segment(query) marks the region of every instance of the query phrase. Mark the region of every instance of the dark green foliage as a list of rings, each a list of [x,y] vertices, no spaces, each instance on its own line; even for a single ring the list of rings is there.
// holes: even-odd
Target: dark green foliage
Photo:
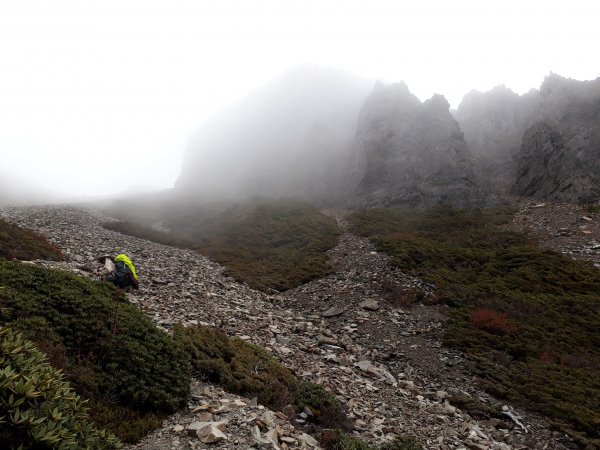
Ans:
[[[511,211],[504,209],[462,211],[440,207],[427,211],[393,210],[367,210],[356,213],[352,219],[354,231],[373,239],[378,249],[391,255],[393,263],[409,273],[436,284],[436,295],[451,307],[445,334],[445,343],[469,351],[477,362],[474,369],[483,378],[491,392],[516,400],[523,400],[560,423],[561,428],[574,434],[576,430],[586,433],[589,443],[600,444],[600,272],[588,263],[573,260],[560,254],[531,245],[524,236],[510,231],[506,226],[511,221]]]
[[[2,328],[0,332],[0,442],[4,448],[13,449],[19,448],[54,449],[73,449],[83,448],[103,450],[122,448],[120,442],[113,434],[97,430],[90,420],[84,402],[72,389],[61,373],[49,364],[45,355],[34,347],[32,343],[8,328]]]
[[[62,254],[58,248],[47,241],[46,238],[32,231],[23,229],[0,219],[0,258],[25,260],[42,259],[53,260],[58,261],[63,259]]]
[[[320,437],[320,443],[323,448],[327,450],[376,450],[376,449],[357,437],[350,436],[341,430],[327,430],[322,433]]]
[[[290,201],[254,201],[232,206],[194,209],[188,205],[175,209],[169,209],[161,219],[172,232],[164,233],[155,231],[146,226],[132,223],[129,212],[119,209],[108,211],[119,218],[127,218],[126,222],[107,224],[110,229],[171,245],[196,249],[223,265],[233,277],[257,289],[282,291],[323,276],[330,272],[325,252],[336,245],[340,231],[334,220],[322,214],[315,208],[305,203]]]
[[[129,443],[136,443],[153,430],[160,428],[167,415],[161,412],[158,413],[146,411],[139,411],[117,403],[104,401],[104,399],[98,400],[91,400],[89,404],[90,409],[89,413],[92,420],[96,423],[103,424],[107,427],[124,442]]]
[[[337,407],[339,407],[339,402],[335,396],[320,385],[306,382],[299,382],[296,404],[300,410],[308,407],[312,410],[314,414],[322,416],[328,414]]]
[[[92,417],[116,433],[124,417],[130,417],[134,423],[130,423],[130,431],[126,438],[143,433],[133,426],[151,426],[157,422],[156,414],[165,414],[184,404],[189,396],[190,370],[189,361],[183,349],[165,333],[161,331],[139,310],[127,302],[126,298],[110,284],[91,281],[62,271],[44,269],[19,263],[0,260],[0,309],[9,313],[0,318],[0,323],[12,322],[12,327],[23,332],[43,351],[49,355],[51,363],[62,369],[78,393],[91,401]]]
[[[393,441],[383,445],[379,450],[423,450],[423,448],[416,438],[409,436],[400,436],[393,440]]]
[[[422,450],[422,447],[414,437],[402,436],[398,437],[392,441],[381,446],[371,446],[358,437],[350,436],[341,430],[330,430],[324,431],[321,435],[320,444],[327,450]]]
[[[259,402],[274,409],[283,409],[290,404],[298,411],[302,411],[306,407],[310,408],[318,425],[339,427],[347,425],[347,418],[337,398],[319,385],[298,380],[291,371],[283,366],[263,349],[236,337],[229,337],[224,333],[212,327],[185,327],[177,325],[174,330],[174,338],[187,349],[191,357],[192,368],[197,375],[220,385],[229,392],[250,397],[256,396]]]

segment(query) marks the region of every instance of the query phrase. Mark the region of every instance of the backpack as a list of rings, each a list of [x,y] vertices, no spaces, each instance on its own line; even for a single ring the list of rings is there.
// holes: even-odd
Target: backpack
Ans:
[[[127,285],[127,272],[126,265],[122,262],[117,262],[115,265],[114,279],[114,283],[118,286],[122,288],[126,287]]]

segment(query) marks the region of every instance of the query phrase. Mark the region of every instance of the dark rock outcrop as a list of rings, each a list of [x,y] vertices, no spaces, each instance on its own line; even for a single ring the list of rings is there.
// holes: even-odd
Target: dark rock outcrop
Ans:
[[[473,91],[465,96],[455,115],[465,133],[465,138],[474,155],[476,162],[496,192],[509,193],[546,199],[582,202],[599,202],[600,196],[600,78],[592,81],[580,81],[564,78],[555,74],[550,74],[539,89],[520,96],[501,85],[485,93]]]
[[[474,90],[465,95],[454,115],[464,133],[465,139],[474,157],[476,163],[495,192],[504,193],[511,191],[515,181],[515,170],[513,162],[513,157],[519,149],[524,131],[536,120],[540,119],[539,112],[538,97],[536,91],[520,96],[503,85],[486,92],[481,92]]]
[[[502,195],[507,193],[566,201],[600,202],[600,78],[593,81],[577,81],[550,74],[539,89],[520,96],[502,85],[484,93],[473,91],[467,94],[453,116],[444,97],[437,95],[422,103],[403,83],[387,86],[378,83],[374,90],[371,82],[342,71],[311,66],[301,66],[287,72],[207,121],[190,142],[175,192],[177,196],[188,194],[199,200],[236,200],[254,196],[291,196],[324,203],[355,203],[373,205],[424,206],[446,201],[458,205],[488,204],[494,201],[489,192]]]
[[[369,205],[422,206],[445,202],[461,205],[480,203],[484,200],[484,190],[474,170],[472,158],[459,126],[449,111],[449,105],[445,98],[437,94],[423,103],[409,91],[404,82],[387,86],[378,83],[361,112],[357,133],[357,149],[363,160],[363,175],[359,185],[359,196]]]
[[[551,74],[544,82],[539,92],[542,122],[536,122],[524,133],[520,150],[514,157],[516,173],[515,193],[540,198],[576,202],[600,202],[600,78],[593,81],[578,81]]]

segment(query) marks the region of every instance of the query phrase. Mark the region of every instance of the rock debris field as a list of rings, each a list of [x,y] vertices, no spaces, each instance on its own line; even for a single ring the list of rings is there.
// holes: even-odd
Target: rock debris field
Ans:
[[[210,325],[265,348],[302,379],[319,383],[334,392],[346,407],[353,424],[353,433],[374,444],[386,442],[398,435],[414,435],[426,449],[560,449],[572,447],[564,436],[552,430],[542,418],[507,404],[501,404],[506,419],[475,418],[451,403],[449,397],[459,394],[467,394],[486,404],[499,404],[496,400],[478,390],[476,380],[463,369],[466,355],[441,347],[443,315],[438,306],[411,305],[403,301],[402,293],[418,287],[426,292],[432,288],[390,266],[385,255],[377,252],[368,240],[346,232],[341,235],[338,245],[328,252],[334,272],[326,277],[276,295],[259,292],[224,275],[222,266],[193,251],[175,248],[124,235],[102,228],[101,224],[110,219],[84,207],[66,206],[2,208],[0,216],[18,225],[38,231],[62,249],[67,260],[63,262],[34,261],[38,265],[71,271],[94,278],[100,269],[98,256],[124,252],[132,258],[140,277],[140,290],[129,295],[130,300],[167,332],[177,323]],[[192,399],[187,408],[171,416],[163,425],[130,449],[218,449],[241,448],[305,449],[319,448],[316,438],[304,432],[304,416],[289,417],[256,404],[256,400],[229,394],[217,386],[195,379],[192,384]],[[344,228],[343,211],[326,211]]]

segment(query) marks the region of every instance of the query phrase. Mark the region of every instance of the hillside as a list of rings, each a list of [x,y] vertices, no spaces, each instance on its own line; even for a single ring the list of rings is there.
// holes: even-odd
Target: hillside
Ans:
[[[254,198],[244,202],[208,204],[197,204],[155,201],[151,212],[141,208],[138,202],[119,201],[103,212],[120,221],[107,223],[103,226],[109,229],[161,243],[196,250],[226,267],[228,275],[255,288],[268,292],[285,290],[329,273],[325,252],[336,245],[339,232],[334,220],[325,216],[309,203],[288,199],[275,200]]]
[[[590,445],[598,445],[600,394],[595,387],[599,381],[597,369],[600,365],[597,314],[600,310],[600,274],[595,267],[538,247],[527,241],[526,236],[506,230],[512,219],[513,212],[504,208],[484,210],[453,210],[446,207],[423,211],[376,209],[361,211],[352,216],[353,230],[372,238],[378,249],[390,255],[392,264],[409,274],[429,282],[434,288],[429,301],[442,303],[449,306],[444,338],[446,345],[464,350],[472,356],[472,370],[480,377],[487,390],[500,397],[522,402],[550,417],[571,435],[581,436]]]
[[[506,410],[529,430],[526,434],[502,409],[503,404],[481,391],[463,369],[467,355],[441,347],[441,331],[444,318],[428,307],[410,303],[415,288],[429,289],[427,285],[389,266],[387,257],[377,252],[367,240],[346,232],[341,237],[340,244],[329,253],[335,271],[330,275],[277,296],[271,296],[251,289],[224,276],[222,267],[191,251],[164,246],[103,229],[100,224],[106,219],[83,209],[50,208],[25,208],[2,212],[10,220],[27,224],[51,238],[69,258],[65,263],[42,262],[46,266],[60,266],[76,272],[91,264],[96,255],[124,251],[133,258],[141,277],[141,288],[129,299],[163,328],[171,329],[176,322],[207,324],[259,345],[271,353],[301,379],[320,383],[336,394],[347,410],[351,430],[370,443],[387,441],[396,436],[413,435],[427,448],[442,448],[443,443],[508,449],[526,446],[535,447],[563,448],[563,437],[553,433],[542,419],[510,404]],[[253,442],[280,423],[283,431],[277,445],[295,448],[315,442],[303,436],[303,416],[265,416],[247,400],[237,406],[229,405],[216,388],[199,384],[193,391],[195,412],[187,410],[172,416],[161,430],[145,439],[138,448],[190,447],[197,444],[197,438],[184,436],[181,432],[207,410],[215,420],[229,419],[224,429],[228,440],[213,444],[213,448],[227,448],[228,442]],[[259,425],[257,437],[253,428],[239,426],[246,421]],[[343,227],[345,221],[336,213],[332,213]],[[489,419],[492,412],[498,420]]]

